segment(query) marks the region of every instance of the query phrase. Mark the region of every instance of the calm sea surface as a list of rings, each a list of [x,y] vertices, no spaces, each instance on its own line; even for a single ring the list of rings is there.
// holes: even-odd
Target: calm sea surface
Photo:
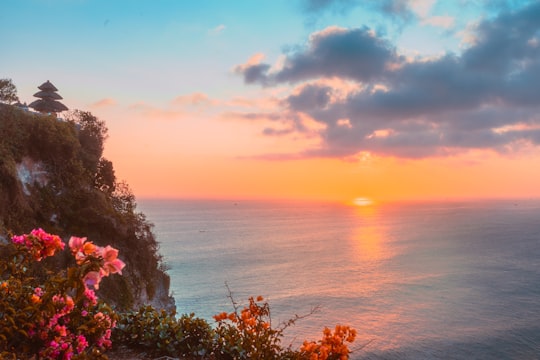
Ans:
[[[236,301],[243,304],[249,296],[263,295],[270,303],[274,325],[293,316],[307,314],[313,307],[320,306],[319,310],[287,330],[287,340],[297,345],[302,339],[319,340],[323,327],[346,323],[357,329],[360,335],[354,347],[367,346],[354,352],[353,359],[540,359],[540,201],[527,200],[511,201],[452,202],[413,204],[385,204],[369,207],[350,207],[342,205],[302,203],[157,200],[139,200],[139,208],[155,226],[154,231],[161,245],[160,250],[170,268],[171,287],[179,313],[193,313],[208,320],[215,314],[232,309],[225,282],[229,286]]]

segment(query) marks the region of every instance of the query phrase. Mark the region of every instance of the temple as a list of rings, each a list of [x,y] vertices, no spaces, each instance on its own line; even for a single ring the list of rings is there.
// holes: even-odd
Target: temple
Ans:
[[[39,99],[27,105],[30,107],[42,113],[55,114],[69,109],[66,106],[57,100],[64,99],[57,93],[58,89],[48,80],[37,88],[40,90],[40,91],[33,95]]]

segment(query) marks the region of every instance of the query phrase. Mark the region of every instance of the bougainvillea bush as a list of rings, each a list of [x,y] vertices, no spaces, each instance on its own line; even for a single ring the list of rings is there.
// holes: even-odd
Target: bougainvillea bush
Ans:
[[[49,234],[41,229],[35,229],[28,234],[12,236],[10,243],[2,245],[1,252],[3,256],[0,264],[0,358],[11,359],[99,359],[107,348],[111,347],[111,332],[115,325],[117,316],[110,307],[98,300],[95,293],[102,278],[115,273],[121,274],[121,270],[125,265],[118,257],[118,251],[110,246],[104,247],[97,246],[85,238],[71,237],[69,241],[69,251],[64,251],[65,244],[57,235]],[[72,256],[72,266],[60,272],[53,257]]]
[[[180,358],[221,360],[230,359],[338,360],[348,359],[351,352],[348,345],[355,341],[356,331],[347,326],[336,325],[334,331],[324,328],[322,340],[316,341],[305,341],[299,349],[282,346],[284,330],[302,317],[298,316],[276,327],[272,326],[269,304],[261,297],[249,298],[249,304],[240,309],[230,294],[234,311],[230,313],[224,312],[213,316],[216,322],[214,327],[193,314],[180,316],[147,306],[135,311],[118,314],[106,304],[98,300],[95,292],[98,288],[102,278],[116,273],[120,274],[125,265],[118,257],[118,251],[110,246],[100,247],[85,238],[70,237],[67,250],[59,236],[47,233],[41,229],[35,229],[28,234],[12,236],[11,242],[0,247],[0,359],[60,359],[64,360],[107,359],[105,352],[112,347],[112,338],[121,346],[138,349],[150,354]],[[59,261],[67,262],[66,270],[60,271]]]
[[[351,352],[347,344],[355,342],[356,330],[346,326],[337,325],[333,333],[329,328],[324,328],[322,340],[316,341],[305,341],[298,351],[290,347],[285,347],[281,344],[285,329],[295,323],[302,316],[297,316],[276,327],[272,327],[269,304],[265,301],[261,295],[256,298],[250,297],[248,305],[240,309],[233,300],[234,311],[230,313],[224,312],[213,316],[217,323],[214,353],[216,359],[269,359],[308,360],[343,360],[348,359]]]

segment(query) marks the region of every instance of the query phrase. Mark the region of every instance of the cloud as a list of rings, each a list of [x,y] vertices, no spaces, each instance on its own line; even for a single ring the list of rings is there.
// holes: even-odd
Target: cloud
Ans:
[[[90,105],[92,109],[93,108],[104,108],[114,106],[117,104],[116,100],[111,98],[104,98]]]
[[[210,98],[205,93],[196,92],[191,94],[178,96],[172,102],[173,105],[188,106],[210,106],[217,105],[219,102],[216,100]]]
[[[165,109],[159,108],[151,105],[144,102],[138,102],[129,106],[129,110],[130,110],[140,115],[144,118],[152,120],[158,120],[173,121],[182,120],[186,118],[187,113],[181,111]]]
[[[212,35],[217,35],[223,32],[226,28],[226,26],[222,24],[221,24],[211,29],[210,28],[209,33]]]
[[[246,84],[258,83],[264,85],[272,85],[283,82],[293,83],[322,76],[327,77],[339,77],[353,79],[359,81],[369,81],[377,78],[384,73],[385,67],[397,59],[394,47],[386,41],[378,37],[367,27],[356,29],[348,29],[336,27],[329,27],[321,31],[312,34],[306,48],[302,50],[287,56],[281,69],[273,73],[269,72],[271,65],[260,62],[253,63],[251,59],[245,64],[236,67],[235,71],[243,76]]]
[[[420,22],[424,25],[429,25],[437,27],[441,27],[447,29],[448,29],[454,26],[455,19],[453,17],[449,16],[433,16],[431,17],[427,17]]]
[[[429,14],[435,2],[435,0],[411,0],[410,3],[410,7],[412,11],[420,17],[423,18],[428,17]]]
[[[502,10],[498,16],[479,22],[468,30],[474,32],[474,41],[459,54],[447,53],[439,57],[426,59],[419,58],[409,59],[399,55],[395,46],[366,27],[351,29],[331,27],[312,34],[306,45],[286,54],[282,68],[274,69],[261,58],[256,62],[248,62],[235,68],[247,84],[258,84],[268,87],[286,83],[293,86],[289,94],[281,98],[281,110],[286,113],[292,128],[299,132],[313,130],[300,126],[298,119],[308,117],[320,125],[318,132],[322,144],[318,147],[306,149],[302,156],[349,157],[362,152],[413,158],[448,155],[476,149],[487,149],[501,152],[516,151],[523,145],[540,145],[540,17],[540,3],[534,3],[513,11]],[[330,78],[356,83],[356,87],[339,96],[340,87],[322,80]],[[269,135],[276,136],[280,131],[267,131]]]

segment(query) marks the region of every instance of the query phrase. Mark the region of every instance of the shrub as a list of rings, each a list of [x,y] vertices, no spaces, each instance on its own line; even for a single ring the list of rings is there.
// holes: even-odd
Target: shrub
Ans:
[[[224,312],[213,316],[217,323],[216,334],[213,353],[216,359],[257,359],[264,360],[279,359],[302,360],[343,360],[348,359],[351,352],[346,344],[354,342],[357,331],[347,326],[337,325],[333,334],[327,327],[323,333],[323,338],[317,342],[311,342],[305,341],[300,350],[295,350],[290,347],[284,348],[281,344],[285,329],[303,317],[311,315],[316,309],[312,310],[309,314],[295,317],[275,328],[272,328],[269,304],[260,295],[256,299],[249,297],[249,304],[240,311],[229,291],[229,295],[233,303],[234,311],[230,313]]]
[[[169,313],[163,310],[159,311],[151,306],[143,306],[137,311],[122,314],[113,333],[114,342],[150,353],[156,356],[179,356],[195,358],[209,356],[212,342],[212,330],[210,326],[204,319],[198,318],[193,314],[180,316],[177,320],[174,313]]]
[[[280,345],[283,329],[275,329],[271,327],[270,310],[269,306],[267,302],[260,304],[263,300],[260,295],[256,300],[252,297],[249,298],[249,304],[240,311],[234,302],[234,312],[228,313],[224,312],[213,317],[217,322],[215,347],[214,352],[218,359],[272,359],[283,351]]]
[[[101,248],[83,238],[72,237],[69,241],[70,252],[75,258],[76,265],[58,273],[51,258],[66,246],[57,235],[48,234],[41,229],[35,229],[31,233],[12,237],[12,242],[1,246],[7,260],[0,261],[0,272],[2,276],[0,283],[0,358],[26,359],[36,356],[40,359],[91,359],[107,358],[101,353],[111,346],[110,335],[116,321],[116,315],[109,306],[98,301],[94,292],[99,286],[101,278],[114,273],[121,273],[124,263],[117,258],[118,251],[110,246]]]

